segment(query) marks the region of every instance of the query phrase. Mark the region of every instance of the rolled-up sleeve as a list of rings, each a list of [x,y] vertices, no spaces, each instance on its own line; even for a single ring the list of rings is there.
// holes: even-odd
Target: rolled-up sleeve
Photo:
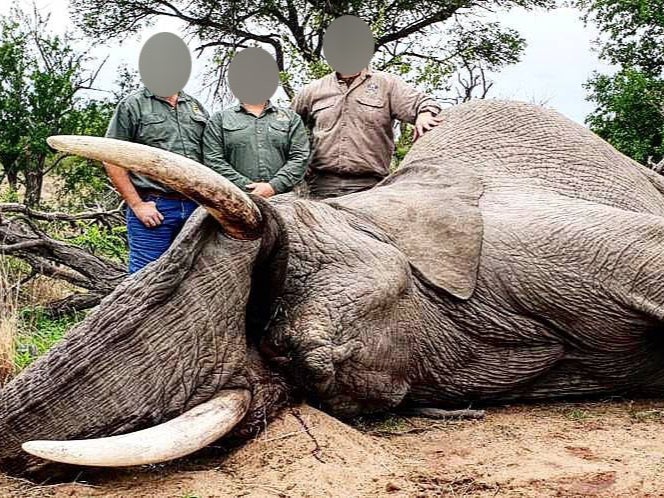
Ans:
[[[253,183],[252,180],[241,174],[225,159],[224,152],[223,130],[219,112],[210,118],[205,128],[203,139],[203,156],[205,165],[226,178],[242,190],[246,192],[246,185]]]
[[[269,182],[277,194],[289,191],[298,183],[302,180],[305,174],[309,158],[310,150],[308,137],[302,120],[297,114],[293,114],[290,124],[289,131],[289,145],[287,161],[283,165]]]
[[[396,76],[392,78],[392,85],[390,95],[390,104],[393,116],[398,120],[413,124],[420,113],[426,111],[430,111],[435,114],[440,111],[441,107],[435,99],[420,91],[408,84],[400,78]]]

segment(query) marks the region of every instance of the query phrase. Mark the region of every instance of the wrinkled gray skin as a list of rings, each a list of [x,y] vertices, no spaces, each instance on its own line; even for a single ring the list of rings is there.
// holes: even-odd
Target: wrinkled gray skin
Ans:
[[[32,439],[74,439],[122,433],[162,422],[214,396],[220,390],[244,385],[254,393],[250,413],[233,435],[251,434],[300,393],[340,417],[401,406],[458,406],[473,402],[495,402],[612,394],[661,395],[664,387],[664,274],[664,184],[662,178],[631,161],[579,125],[543,108],[522,104],[483,101],[446,110],[443,124],[423,137],[412,149],[399,171],[373,190],[323,202],[306,201],[287,195],[259,205],[266,221],[263,239],[251,242],[232,240],[202,211],[193,217],[170,251],[146,270],[128,279],[62,342],[4,389],[0,396],[0,465],[13,472],[30,473],[44,463],[20,453],[19,443]]]

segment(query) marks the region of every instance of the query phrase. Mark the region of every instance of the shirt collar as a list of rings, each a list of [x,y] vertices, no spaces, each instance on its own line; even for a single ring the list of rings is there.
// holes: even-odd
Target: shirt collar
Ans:
[[[362,69],[352,82],[351,87],[354,88],[361,84],[364,81],[373,75],[374,71],[368,67],[363,69]],[[340,86],[341,84],[341,80],[340,76],[338,72],[334,71],[329,76],[334,83]]]
[[[275,112],[278,110],[277,109],[271,101],[272,100],[268,100],[264,112]],[[244,108],[242,104],[239,102],[234,106],[233,105],[232,110],[236,112],[247,112]]]
[[[178,102],[187,101],[189,101],[193,99],[187,94],[183,91],[179,91],[181,92],[178,92]],[[156,95],[146,87],[144,87],[144,91],[143,92],[146,97],[151,98],[163,99],[163,97],[160,97]]]

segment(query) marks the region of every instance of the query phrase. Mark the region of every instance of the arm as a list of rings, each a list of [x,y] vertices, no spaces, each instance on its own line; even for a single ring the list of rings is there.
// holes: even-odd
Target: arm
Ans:
[[[144,225],[151,227],[158,226],[163,220],[162,214],[157,210],[154,202],[143,202],[131,180],[127,170],[119,166],[109,163],[104,162],[103,165],[112,183],[129,207]],[[130,110],[125,102],[121,102],[118,106],[109,124],[106,134],[106,138],[111,138],[128,141],[132,141],[136,130],[136,121],[133,117]]]
[[[246,185],[253,183],[250,179],[236,171],[229,162],[225,160],[224,151],[223,129],[221,125],[221,114],[217,113],[211,117],[206,126],[203,137],[203,155],[205,165],[226,178],[237,186],[244,192],[246,192]]]
[[[299,115],[303,123],[308,126],[308,121],[309,117],[310,107],[308,103],[307,92],[306,86],[302,91],[298,93],[291,103],[291,109]]]
[[[269,182],[269,183],[277,194],[291,190],[295,185],[301,181],[305,174],[309,157],[309,141],[302,120],[298,115],[294,115],[290,122],[289,137],[289,145],[288,158],[286,162]]]
[[[415,124],[417,118],[421,113],[428,112],[433,115],[437,114],[441,108],[436,100],[403,81],[401,78],[393,77],[393,82],[390,94],[390,106],[393,114],[398,120],[406,122],[410,124]]]

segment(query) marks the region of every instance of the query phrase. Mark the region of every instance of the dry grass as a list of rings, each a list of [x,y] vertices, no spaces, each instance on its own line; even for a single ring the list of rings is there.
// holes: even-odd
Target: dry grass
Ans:
[[[15,371],[14,359],[19,318],[19,285],[13,280],[5,257],[0,256],[0,386],[9,380]]]

